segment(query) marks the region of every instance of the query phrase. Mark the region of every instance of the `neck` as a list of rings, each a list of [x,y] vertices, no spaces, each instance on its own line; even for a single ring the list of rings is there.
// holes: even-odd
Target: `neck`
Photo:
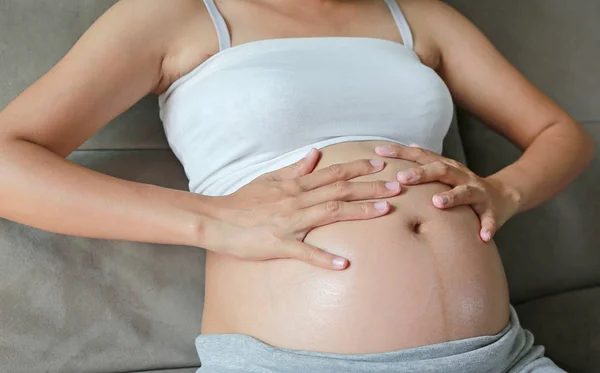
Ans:
[[[364,2],[357,0],[254,0],[261,3],[265,6],[281,13],[303,17],[315,18],[328,17],[333,15],[346,5],[354,5]]]

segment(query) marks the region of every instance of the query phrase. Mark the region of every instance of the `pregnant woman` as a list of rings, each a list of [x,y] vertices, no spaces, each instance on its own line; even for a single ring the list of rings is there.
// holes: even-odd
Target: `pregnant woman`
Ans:
[[[472,24],[446,4],[433,0],[119,0],[82,37],[64,59],[0,113],[0,216],[49,231],[78,236],[196,246],[207,249],[205,305],[201,335],[195,340],[203,372],[537,372],[561,372],[521,326],[509,299],[504,271],[492,237],[510,217],[556,196],[589,164],[593,152],[590,138],[567,114],[525,80]],[[68,162],[64,158],[107,123],[150,92],[157,94],[168,141],[190,179],[190,193],[116,179]],[[484,179],[457,162],[439,155],[453,114],[453,100],[525,151],[517,162]]]

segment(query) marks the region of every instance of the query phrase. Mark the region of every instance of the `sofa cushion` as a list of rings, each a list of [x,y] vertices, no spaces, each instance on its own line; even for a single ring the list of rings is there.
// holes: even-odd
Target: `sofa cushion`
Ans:
[[[523,326],[533,332],[536,344],[543,344],[546,348],[546,354],[567,371],[571,373],[595,373],[600,371],[600,283],[599,286],[569,292],[533,300],[516,306],[517,313]]]
[[[0,219],[0,371],[13,373],[48,372],[117,372],[199,366],[194,346],[194,339],[199,334],[204,291],[204,250],[200,248],[87,239],[49,233]],[[71,160],[90,168],[116,177],[178,189],[185,189],[187,181],[179,164],[170,151],[79,151],[69,156]]]

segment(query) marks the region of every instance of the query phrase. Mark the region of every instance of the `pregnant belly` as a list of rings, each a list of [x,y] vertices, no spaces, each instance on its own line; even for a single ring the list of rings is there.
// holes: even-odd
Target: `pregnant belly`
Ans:
[[[410,348],[447,341],[497,333],[507,324],[509,315],[508,289],[502,265],[494,242],[484,243],[479,237],[479,219],[470,207],[464,206],[439,211],[431,202],[432,195],[451,188],[439,182],[413,186],[404,186],[401,194],[389,200],[393,210],[387,215],[373,220],[341,222],[313,229],[304,241],[349,259],[352,265],[344,271],[328,271],[294,260],[278,260],[263,262],[248,262],[209,253],[207,257],[205,302],[202,333],[236,333],[247,334],[276,347],[302,350],[353,354],[382,352]],[[317,169],[333,164],[364,158],[380,158],[373,152],[374,146],[386,143],[380,141],[363,141],[337,144],[323,149]],[[396,171],[416,166],[413,162],[385,158],[386,168],[379,173],[357,178],[352,181],[395,180]]]

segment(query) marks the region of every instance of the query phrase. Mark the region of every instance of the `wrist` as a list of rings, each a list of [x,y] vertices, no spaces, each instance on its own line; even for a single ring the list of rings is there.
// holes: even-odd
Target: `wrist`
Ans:
[[[511,183],[497,174],[493,174],[485,179],[492,184],[500,193],[504,199],[510,201],[513,207],[514,213],[515,214],[522,212],[523,202],[523,192],[513,183]]]
[[[218,233],[220,225],[219,223],[219,217],[223,209],[219,207],[221,202],[224,197],[202,195],[190,193],[193,199],[189,205],[189,209],[191,213],[188,217],[186,224],[188,228],[186,236],[187,245],[203,248],[214,252],[219,245],[218,238],[223,236]]]

